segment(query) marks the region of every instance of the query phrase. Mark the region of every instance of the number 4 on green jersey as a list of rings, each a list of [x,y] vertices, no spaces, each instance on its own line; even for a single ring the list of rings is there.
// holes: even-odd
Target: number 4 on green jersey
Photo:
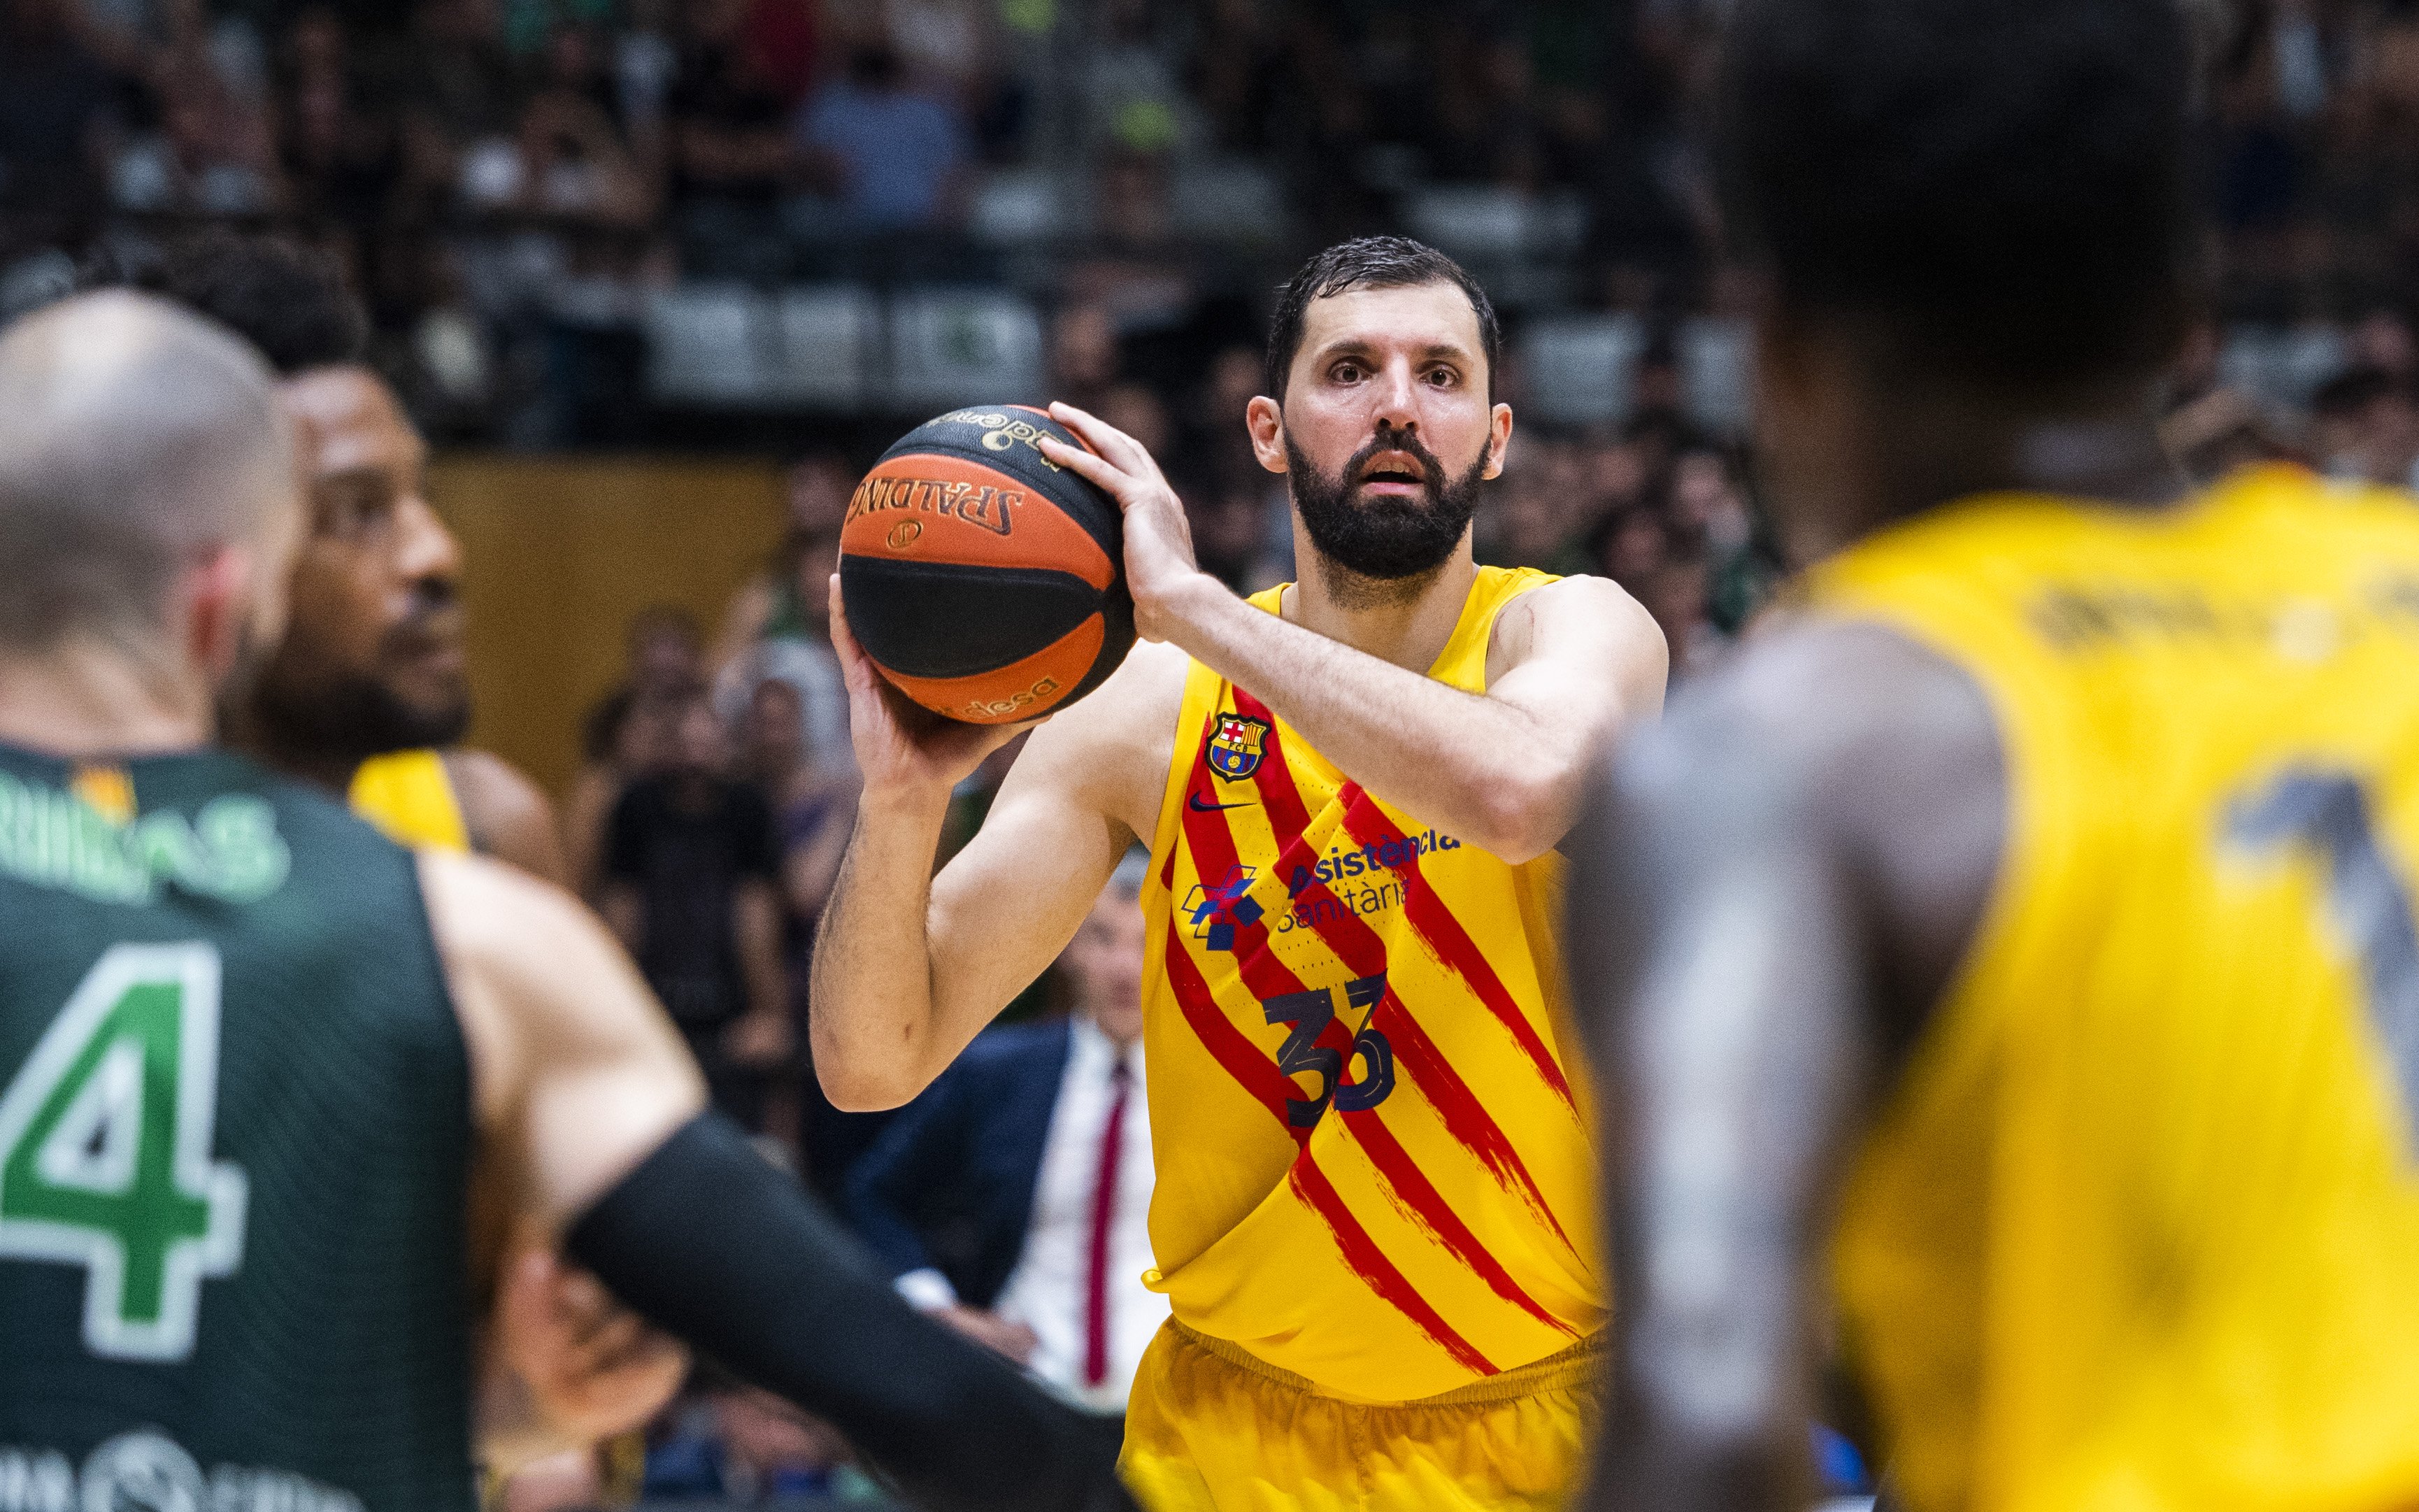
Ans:
[[[233,1273],[240,1259],[247,1188],[241,1168],[211,1160],[219,1054],[221,962],[208,943],[114,946],[94,965],[0,1098],[0,1257],[83,1265],[86,1269],[83,1335],[88,1350],[109,1358],[174,1362],[193,1350],[202,1279]]]

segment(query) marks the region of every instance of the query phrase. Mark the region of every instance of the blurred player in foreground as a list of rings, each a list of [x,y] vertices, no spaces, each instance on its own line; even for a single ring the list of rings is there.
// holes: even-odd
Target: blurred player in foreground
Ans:
[[[2396,1509],[2419,1504],[2419,964],[2411,880],[2419,854],[2419,513],[2411,501],[2268,465],[2190,495],[2156,442],[2156,392],[2196,298],[2192,39],[2175,0],[1741,0],[1722,64],[1716,159],[1732,243],[1757,276],[1757,409],[1767,475],[1808,578],[1804,607],[1632,748],[1575,840],[1574,975],[1602,1037],[1623,1335],[1593,1507],[1797,1509],[1810,1504],[1804,1424],[1823,1344],[1832,1338],[1871,1403],[1894,1494],[1912,1509]]]
[[[443,1510],[470,1505],[472,1322],[489,1303],[501,1233],[541,1230],[654,1322],[840,1427],[932,1506],[1121,1506],[1095,1429],[900,1302],[862,1254],[704,1104],[696,1069],[601,925],[561,892],[484,857],[395,848],[326,797],[208,746],[216,700],[274,649],[300,524],[291,433],[261,361],[226,333],[161,301],[116,292],[54,305],[0,338],[0,1463],[59,1504]],[[593,1435],[578,1397],[531,1401],[566,1439]]]
[[[557,884],[566,877],[552,806],[525,776],[495,755],[456,746],[470,724],[457,542],[424,500],[426,449],[390,386],[364,360],[368,319],[331,260],[282,239],[218,233],[176,243],[139,280],[150,290],[217,320],[252,344],[278,372],[278,402],[296,433],[306,478],[305,532],[288,590],[285,631],[273,655],[223,714],[230,741],[277,770],[347,795],[352,809],[400,843],[492,855]],[[609,1414],[641,1424],[679,1385],[686,1359],[668,1339],[631,1333],[594,1280],[559,1267],[544,1244],[504,1261],[516,1301],[491,1351],[488,1391],[516,1390],[507,1367],[578,1376],[600,1409],[610,1395],[625,1411]],[[584,1335],[618,1346],[617,1355],[572,1348]],[[517,1458],[512,1445],[495,1445],[494,1460]]]
[[[146,288],[218,320],[261,350],[280,376],[279,401],[297,429],[309,479],[308,532],[298,555],[286,636],[241,704],[227,711],[229,740],[279,770],[349,795],[355,809],[402,843],[491,854],[557,884],[566,881],[562,843],[550,803],[524,775],[493,754],[458,747],[471,717],[463,646],[459,546],[424,499],[426,449],[391,387],[363,359],[368,322],[333,264],[281,239],[212,234],[176,245],[139,279]]]
[[[1163,1510],[1559,1506],[1578,1473],[1607,1301],[1593,1241],[1595,1174],[1561,991],[1557,856],[1587,774],[1622,730],[1660,706],[1665,648],[1647,613],[1608,580],[1478,567],[1469,532],[1481,481],[1502,471],[1513,413],[1493,398],[1501,336],[1487,297],[1457,265],[1416,242],[1379,238],[1337,246],[1306,264],[1283,295],[1249,427],[1262,465],[1290,477],[1302,581],[1244,601],[1195,565],[1181,504],[1137,441],[1073,409],[1053,408],[1099,455],[1045,442],[1045,455],[1105,486],[1123,505],[1126,571],[1144,640],[1100,690],[1035,731],[975,840],[934,880],[930,865],[952,786],[1013,732],[936,724],[895,696],[833,617],[865,785],[855,839],[820,935],[811,1008],[816,1067],[840,1107],[893,1106],[918,1092],[1068,944],[1133,838],[1151,845],[1143,1012],[1157,1182],[1150,1220],[1156,1272],[1174,1315],[1142,1360],[1129,1406],[1125,1470],[1139,1494]]]

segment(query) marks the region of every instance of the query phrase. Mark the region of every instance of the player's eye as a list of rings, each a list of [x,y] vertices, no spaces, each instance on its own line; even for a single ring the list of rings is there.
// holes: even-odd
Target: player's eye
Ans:
[[[1430,369],[1425,377],[1430,385],[1439,388],[1448,388],[1456,385],[1459,380],[1459,374],[1450,367],[1441,365]]]
[[[1332,370],[1333,380],[1342,383],[1357,382],[1366,376],[1366,370],[1358,362],[1348,361],[1337,363]]]

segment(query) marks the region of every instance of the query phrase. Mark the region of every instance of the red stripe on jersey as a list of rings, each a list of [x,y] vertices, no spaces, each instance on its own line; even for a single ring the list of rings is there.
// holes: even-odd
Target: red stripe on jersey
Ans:
[[[1573,1094],[1562,1069],[1460,922],[1425,877],[1411,845],[1357,782],[1348,782],[1338,797],[1347,805],[1346,828],[1364,844],[1395,843],[1403,849],[1403,862],[1396,870],[1403,882],[1405,918],[1449,968],[1462,977],[1479,999],[1514,1038],[1546,1084],[1567,1105],[1576,1106]]]
[[[1310,1130],[1290,1128],[1287,1103],[1297,1092],[1290,1080],[1278,1072],[1275,1063],[1236,1027],[1221,1010],[1171,922],[1165,948],[1169,980],[1186,1022],[1210,1055],[1244,1090],[1267,1106],[1282,1127],[1287,1127],[1298,1145],[1307,1140]]]
[[[1489,1376],[1499,1373],[1497,1367],[1452,1329],[1383,1253],[1350,1212],[1336,1191],[1306,1149],[1296,1158],[1287,1180],[1299,1198],[1324,1221],[1333,1237],[1348,1266],[1378,1295],[1395,1308],[1468,1369]]]
[[[1376,1110],[1338,1110],[1346,1125],[1395,1194],[1403,1200],[1405,1211],[1444,1248],[1503,1299],[1549,1327],[1577,1338],[1577,1333],[1533,1300],[1449,1206]]]

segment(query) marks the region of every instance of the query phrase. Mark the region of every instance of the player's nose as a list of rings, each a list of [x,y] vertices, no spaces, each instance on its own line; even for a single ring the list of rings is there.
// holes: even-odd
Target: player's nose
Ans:
[[[1386,364],[1374,387],[1377,409],[1374,419],[1379,425],[1407,431],[1415,427],[1418,418],[1418,395],[1416,380],[1408,359],[1398,359]]]
[[[424,500],[414,495],[404,499],[399,507],[399,535],[396,564],[398,575],[408,581],[439,580],[450,587],[458,580],[462,560],[458,541]]]

